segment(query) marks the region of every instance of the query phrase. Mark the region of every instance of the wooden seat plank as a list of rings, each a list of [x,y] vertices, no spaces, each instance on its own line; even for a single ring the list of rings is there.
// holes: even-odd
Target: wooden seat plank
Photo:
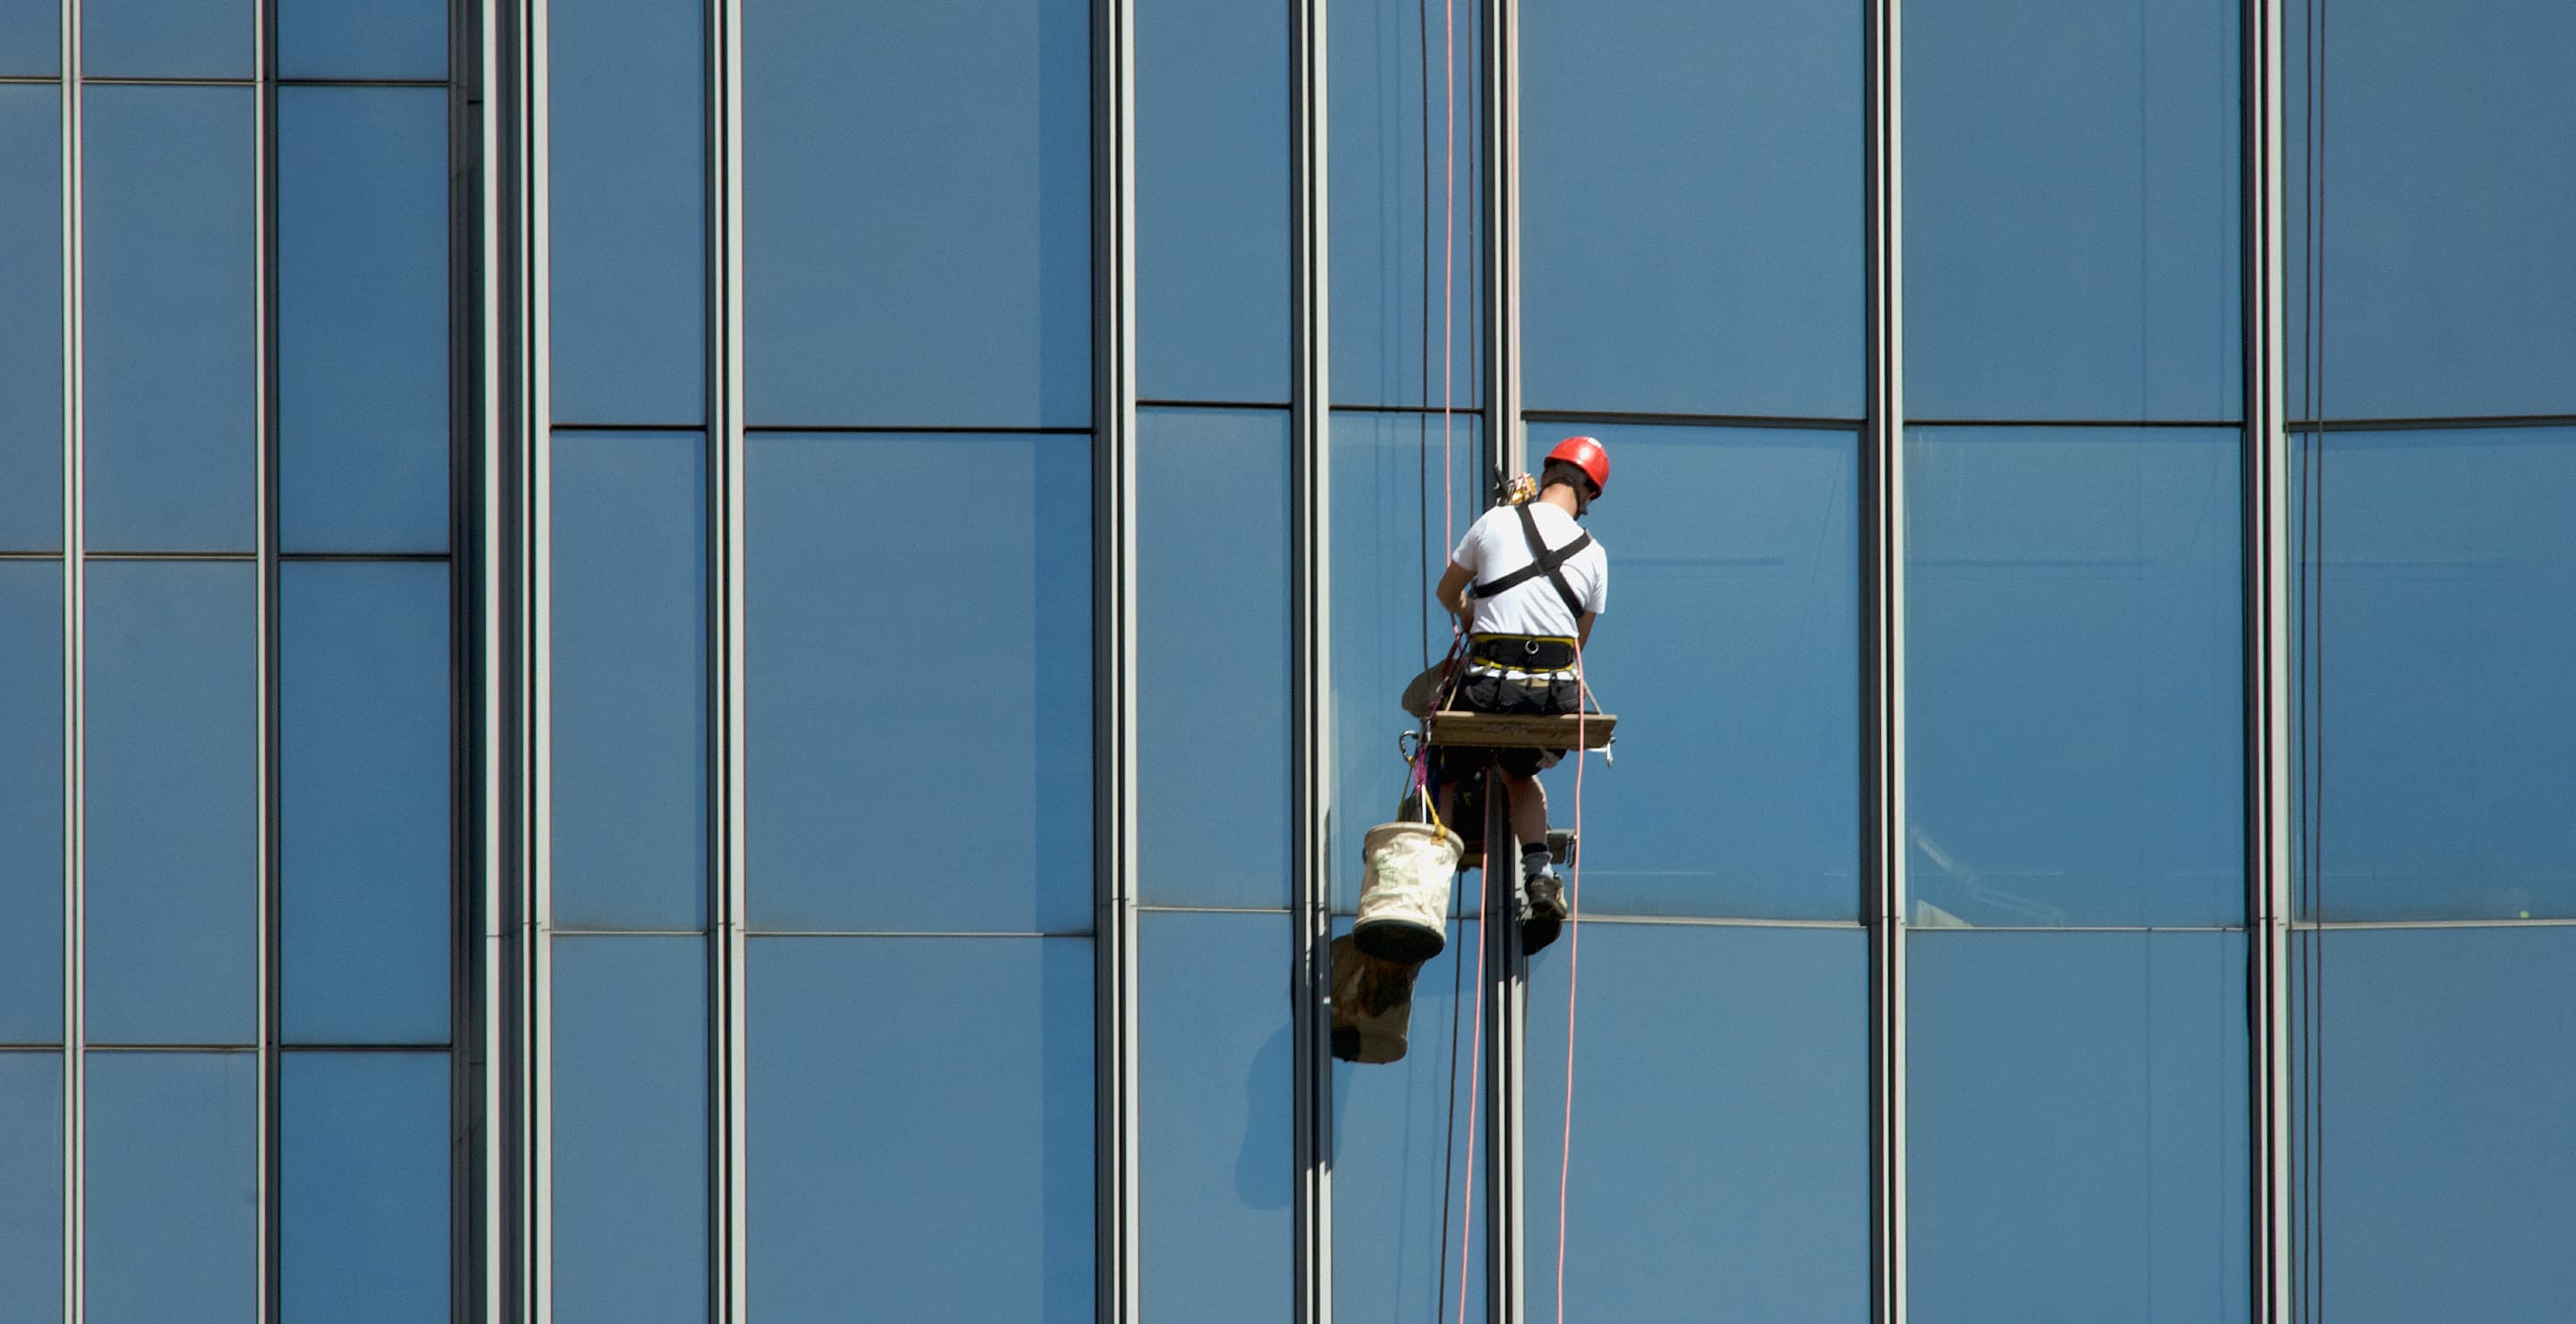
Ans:
[[[1596,749],[1610,745],[1618,718],[1612,714],[1569,715],[1511,715],[1445,709],[1434,713],[1428,721],[1427,740],[1434,747],[1523,748],[1569,751],[1579,746]]]

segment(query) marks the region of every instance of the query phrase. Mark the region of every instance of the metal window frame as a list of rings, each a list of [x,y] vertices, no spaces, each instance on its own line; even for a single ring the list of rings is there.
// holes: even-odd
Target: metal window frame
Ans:
[[[1333,1071],[1330,1055],[1330,810],[1334,752],[1331,734],[1329,269],[1328,0],[1294,0],[1291,48],[1292,245],[1291,642],[1292,816],[1291,933],[1293,1080],[1293,1318],[1300,1324],[1329,1324],[1333,1314]]]
[[[1864,36],[1867,320],[1866,417],[1862,435],[1864,621],[1862,625],[1864,915],[1869,931],[1869,1035],[1871,1214],[1869,1242],[1872,1318],[1880,1324],[1902,1324],[1907,1316],[1907,1034],[1905,697],[1902,86],[1902,0],[1871,0]]]
[[[745,382],[742,18],[742,0],[708,0],[707,49],[708,319],[709,482],[711,675],[707,717],[710,723],[713,894],[709,911],[709,1263],[710,1318],[721,1324],[739,1324],[749,1318],[747,959],[747,638],[747,422]]]
[[[85,1017],[83,955],[85,944],[85,632],[84,565],[86,537],[82,472],[85,436],[83,287],[84,270],[80,0],[62,0],[59,10],[62,292],[62,441],[63,807],[64,851],[62,1107],[62,1302],[65,1322],[80,1321],[85,1298]]]

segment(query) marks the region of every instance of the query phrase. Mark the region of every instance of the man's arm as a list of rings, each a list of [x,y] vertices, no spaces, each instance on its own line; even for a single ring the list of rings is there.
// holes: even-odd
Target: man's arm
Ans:
[[[1597,613],[1586,612],[1581,615],[1578,622],[1578,648],[1588,648],[1589,637],[1597,617]]]
[[[1473,571],[1452,562],[1437,586],[1437,596],[1442,606],[1457,618],[1462,627],[1472,624],[1472,608],[1465,594],[1473,579]]]

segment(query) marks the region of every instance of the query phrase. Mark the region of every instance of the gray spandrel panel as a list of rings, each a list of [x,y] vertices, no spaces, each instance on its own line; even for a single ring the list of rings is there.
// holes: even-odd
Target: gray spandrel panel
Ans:
[[[697,936],[562,936],[553,941],[552,1028],[554,1315],[562,1324],[691,1324],[705,1320],[708,1264],[708,998],[706,942]]]
[[[276,17],[278,73],[287,78],[443,79],[447,76],[450,6],[442,0],[270,0]]]
[[[101,1324],[167,1324],[174,1320],[237,1321],[256,1318],[259,1295],[259,1057],[247,1052],[92,1052],[86,1061],[84,1160],[85,1320]]]
[[[0,1052],[0,1309],[11,1319],[37,1324],[59,1324],[62,1318],[64,1123],[61,1054],[49,1052]]]
[[[316,1324],[361,1319],[389,1324],[433,1324],[450,1319],[451,1253],[451,1063],[444,1052],[287,1053],[279,1069],[278,1317],[287,1324]]]
[[[26,76],[51,76],[57,74],[61,66],[60,0],[0,0],[0,74]]]
[[[61,563],[47,561],[0,561],[0,748],[12,753],[0,762],[0,882],[0,1018],[0,1043],[60,1043],[63,1034],[64,866],[64,712]]]
[[[256,71],[256,46],[260,36],[257,0],[82,0],[73,7],[81,16],[83,77],[250,78]]]
[[[0,307],[10,310],[0,321],[0,550],[57,550],[61,547],[63,502],[63,293],[61,92],[50,86],[0,86]]]

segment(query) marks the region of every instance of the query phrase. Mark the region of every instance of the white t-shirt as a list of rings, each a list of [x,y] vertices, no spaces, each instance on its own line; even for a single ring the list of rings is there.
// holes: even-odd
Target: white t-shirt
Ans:
[[[1545,636],[1575,637],[1577,622],[1547,575],[1537,575],[1491,598],[1470,597],[1475,632]],[[1533,559],[1521,521],[1512,506],[1496,506],[1479,516],[1451,555],[1451,562],[1472,572],[1476,583],[1494,582],[1532,563]],[[1598,539],[1563,563],[1560,571],[1588,613],[1598,614],[1606,609],[1607,557]],[[1559,550],[1585,532],[1572,517],[1549,502],[1532,500],[1528,505],[1546,547]]]

